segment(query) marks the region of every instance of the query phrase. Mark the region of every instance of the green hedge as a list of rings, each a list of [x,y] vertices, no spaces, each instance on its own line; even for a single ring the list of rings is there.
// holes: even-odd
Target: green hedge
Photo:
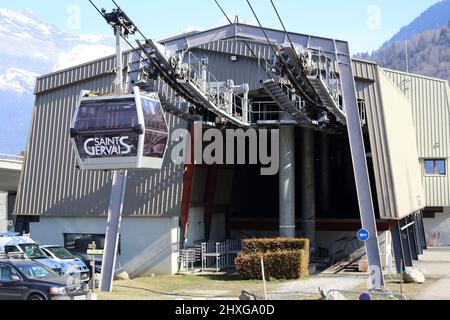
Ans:
[[[271,238],[264,238],[260,239],[247,239],[243,240],[243,253],[268,252],[287,251],[304,250],[309,253],[310,247],[310,243],[309,239]]]
[[[264,256],[265,271],[267,279],[296,279],[308,276],[309,254],[309,239],[265,238],[267,239],[249,239],[243,240],[243,252],[239,254],[235,261],[236,268],[243,279],[262,279],[261,266],[261,256]]]
[[[259,253],[255,252],[251,253],[243,253],[239,254],[235,261],[237,271],[243,279],[262,279],[261,264],[261,254],[264,258],[265,273],[266,279],[296,279],[308,277],[308,261],[309,252],[302,250],[284,250],[282,251]]]

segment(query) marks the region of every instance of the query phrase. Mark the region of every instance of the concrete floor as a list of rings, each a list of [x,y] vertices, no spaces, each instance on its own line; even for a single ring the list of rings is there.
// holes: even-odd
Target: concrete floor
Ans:
[[[417,300],[450,300],[450,247],[432,247],[425,251],[423,256],[420,257],[419,261],[414,261],[414,267],[420,270],[424,273],[426,278],[439,279],[423,289],[415,298]]]
[[[318,293],[318,288],[350,290],[355,287],[364,286],[368,279],[368,275],[357,272],[357,263],[350,264],[346,263],[342,263],[312,277],[306,280],[302,280],[294,281],[283,284],[277,289],[270,291],[268,295],[270,299],[305,299]],[[450,247],[432,247],[425,251],[418,261],[414,261],[414,267],[422,271],[427,279],[431,280],[421,288],[414,300],[450,300]]]
[[[327,291],[332,289],[343,290],[351,290],[355,287],[363,284],[367,282],[368,276],[360,273],[359,275],[348,275],[340,274],[338,275],[322,274],[317,275],[305,280],[296,280],[283,284],[278,288],[269,292],[267,297],[271,300],[302,300],[317,296],[320,296],[318,288],[324,289]]]

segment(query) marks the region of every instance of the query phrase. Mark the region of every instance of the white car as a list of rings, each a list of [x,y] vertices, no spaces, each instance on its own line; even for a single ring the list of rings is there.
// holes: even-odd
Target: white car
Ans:
[[[85,263],[76,257],[62,246],[54,245],[45,245],[40,248],[52,259],[59,262],[61,266],[61,273],[66,276],[80,276],[81,281],[89,281],[90,277],[90,272],[88,268]]]
[[[61,266],[59,262],[49,257],[44,251],[40,249],[37,243],[27,235],[22,236],[16,233],[5,233],[0,235],[0,255],[5,255],[10,256],[17,255],[22,256],[28,259],[36,261],[48,267],[58,273],[62,272],[61,271]]]

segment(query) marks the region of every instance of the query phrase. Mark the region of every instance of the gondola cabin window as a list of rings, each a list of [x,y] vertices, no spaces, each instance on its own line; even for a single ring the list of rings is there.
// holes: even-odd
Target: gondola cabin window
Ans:
[[[144,156],[148,157],[152,157],[163,158],[166,146],[168,142],[168,134],[169,136],[168,128],[166,124],[165,119],[160,102],[155,100],[146,99],[142,99],[142,107],[144,115],[145,125],[145,139]]]
[[[106,103],[107,102],[87,103],[81,104],[76,122],[75,123],[75,128],[79,133],[75,139],[80,156],[84,158],[92,158],[108,156],[115,157],[136,156],[137,154],[139,135],[133,129],[138,123],[135,101],[128,102]]]

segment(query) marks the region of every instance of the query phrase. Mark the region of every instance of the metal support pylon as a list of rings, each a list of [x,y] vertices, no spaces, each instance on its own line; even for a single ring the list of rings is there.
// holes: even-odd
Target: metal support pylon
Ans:
[[[102,266],[100,286],[100,292],[112,292],[112,287],[116,262],[118,249],[123,202],[126,187],[127,171],[122,171],[116,170],[114,174],[112,183],[110,201],[108,211],[108,217],[105,240],[104,253],[102,261]]]
[[[112,287],[116,262],[118,249],[120,230],[121,218],[127,178],[127,170],[115,170],[113,176],[108,213],[108,218],[105,237],[104,256],[103,254],[100,287],[100,292],[112,292]],[[115,28],[116,40],[117,75],[115,82],[115,89],[118,93],[123,91],[123,58],[121,44],[122,28],[119,26]],[[95,277],[95,269],[93,272]]]
[[[344,55],[338,55],[340,73],[342,85],[344,103],[347,120],[347,127],[350,145],[356,185],[361,219],[362,227],[369,231],[370,237],[365,243],[366,254],[368,259],[370,279],[372,288],[384,287],[384,280],[380,254],[376,221],[369,178],[367,162],[363,136],[356,93],[356,88],[353,75],[350,56]]]

